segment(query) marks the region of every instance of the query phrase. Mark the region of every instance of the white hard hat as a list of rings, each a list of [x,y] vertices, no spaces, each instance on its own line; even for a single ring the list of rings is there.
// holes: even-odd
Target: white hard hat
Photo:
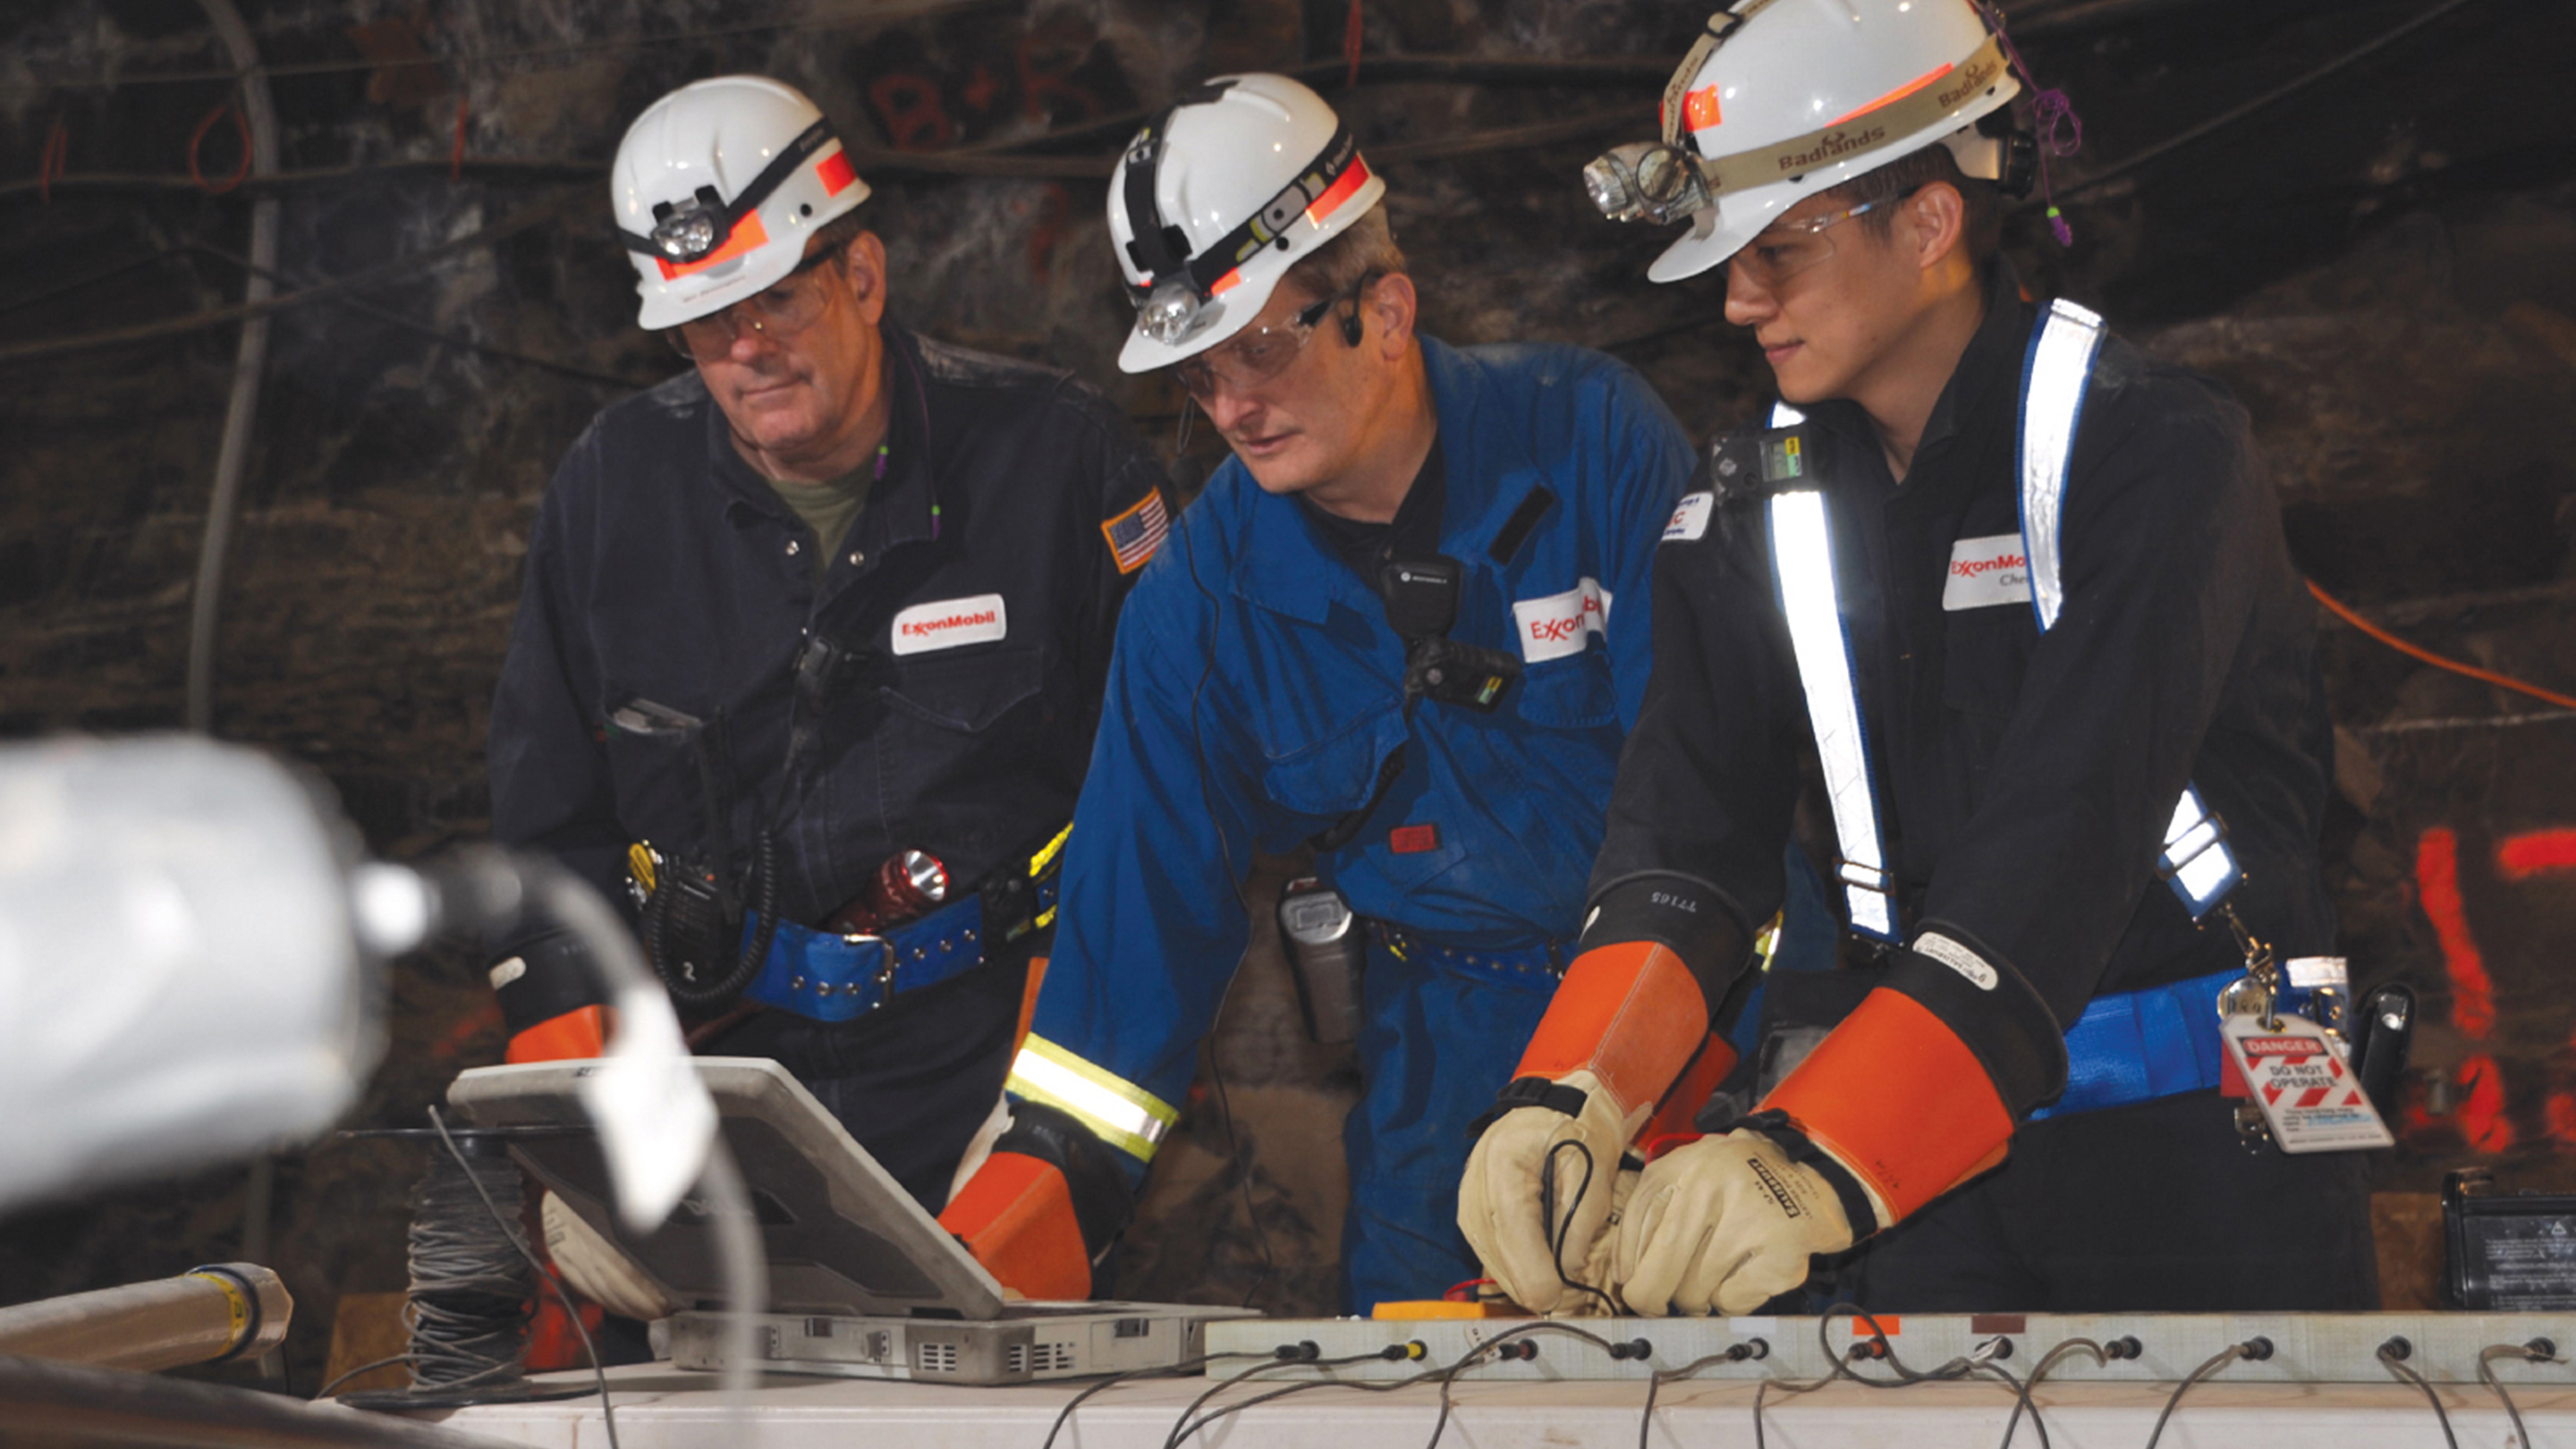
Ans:
[[[1107,205],[1110,232],[1138,321],[1119,358],[1120,369],[1134,374],[1175,363],[1227,340],[1260,313],[1284,272],[1376,206],[1386,187],[1361,158],[1355,137],[1313,90],[1284,76],[1253,74],[1217,78],[1193,89],[1135,137],[1112,174]]]
[[[619,231],[639,273],[639,326],[659,330],[711,314],[781,281],[803,258],[807,239],[824,224],[858,206],[871,192],[852,167],[819,108],[794,87],[760,76],[729,76],[698,81],[663,96],[638,117],[622,139],[612,171],[612,199]]]
[[[1676,281],[1719,265],[1796,203],[1936,143],[1950,144],[1966,176],[2003,180],[2013,153],[2012,138],[1986,134],[1976,123],[2020,93],[2005,44],[1968,0],[1739,0],[1715,14],[1664,90],[1661,142],[1619,147],[1586,167],[1585,180],[1597,205],[1617,219],[1691,220],[1692,230],[1655,260],[1647,275],[1656,282]]]

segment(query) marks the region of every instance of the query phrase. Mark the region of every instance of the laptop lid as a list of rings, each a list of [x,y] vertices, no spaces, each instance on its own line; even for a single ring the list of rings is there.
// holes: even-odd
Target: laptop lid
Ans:
[[[998,1283],[880,1166],[786,1068],[769,1059],[701,1057],[693,1062],[719,1111],[722,1135],[751,1194],[767,1257],[771,1312],[993,1319],[1005,1303]],[[512,1154],[593,1228],[617,1244],[673,1302],[718,1307],[723,1293],[712,1221],[702,1198],[687,1195],[667,1222],[649,1236],[630,1233],[613,1213],[608,1172],[595,1139],[585,1135],[513,1139]],[[449,1087],[449,1104],[475,1126],[588,1125],[577,1085],[600,1065],[592,1060],[471,1068]]]

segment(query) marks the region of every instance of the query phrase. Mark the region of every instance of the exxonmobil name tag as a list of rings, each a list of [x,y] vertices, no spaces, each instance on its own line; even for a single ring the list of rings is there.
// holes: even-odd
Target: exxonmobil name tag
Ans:
[[[1005,600],[997,593],[913,605],[896,614],[892,625],[891,652],[899,656],[1001,640],[1007,635]]]
[[[2029,568],[2019,533],[1956,540],[1949,565],[1943,598],[1943,610],[1955,611],[2009,604],[2029,605]]]
[[[1537,663],[1582,652],[1591,633],[1606,633],[1606,620],[1613,596],[1595,580],[1586,576],[1572,589],[1556,595],[1513,603],[1513,609],[1519,646],[1526,662]]]

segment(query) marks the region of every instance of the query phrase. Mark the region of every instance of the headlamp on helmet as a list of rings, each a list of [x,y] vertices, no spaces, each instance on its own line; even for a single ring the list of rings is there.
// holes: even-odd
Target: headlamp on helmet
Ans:
[[[1241,282],[1239,268],[1268,248],[1289,249],[1291,228],[1303,220],[1321,228],[1323,216],[1344,204],[1372,178],[1352,130],[1338,124],[1325,145],[1277,191],[1231,230],[1194,250],[1185,228],[1164,220],[1154,197],[1156,170],[1168,141],[1169,113],[1138,135],[1123,161],[1124,195],[1112,203],[1125,205],[1132,235],[1124,249],[1138,276],[1127,287],[1138,314],[1138,333],[1164,347],[1177,347],[1218,320],[1216,298]],[[1235,83],[1230,80],[1213,84],[1180,104],[1205,103]]]
[[[1193,290],[1185,277],[1177,277],[1155,284],[1139,307],[1138,324],[1141,331],[1152,340],[1167,346],[1179,345],[1201,320],[1206,310],[1206,301]]]
[[[692,195],[675,202],[656,203],[651,210],[656,222],[648,236],[620,230],[620,236],[630,250],[681,264],[694,263],[720,250],[731,237],[740,219],[753,213],[821,147],[835,138],[828,121],[817,119],[776,155],[729,204],[712,185],[700,185]]]
[[[1715,204],[1715,192],[1697,156],[1661,141],[1628,143],[1609,150],[1586,165],[1583,172],[1584,185],[1594,204],[1607,217],[1616,221],[1645,221],[1660,225],[1683,221]]]
[[[676,203],[662,203],[655,206],[656,224],[649,237],[657,251],[675,263],[695,262],[718,249],[731,233],[731,218],[713,186],[701,187],[696,195]]]

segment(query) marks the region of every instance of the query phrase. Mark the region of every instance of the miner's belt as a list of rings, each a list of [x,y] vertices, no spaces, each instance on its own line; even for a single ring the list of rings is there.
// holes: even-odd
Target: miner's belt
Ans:
[[[984,960],[984,914],[981,894],[972,894],[929,915],[881,935],[839,935],[780,921],[758,977],[742,993],[744,999],[820,1021],[843,1022],[881,1008],[898,995],[936,985],[975,967]],[[1058,883],[1052,872],[1036,883],[1039,914],[1053,910]]]
[[[1546,983],[1562,976],[1566,965],[1562,949],[1553,942],[1501,950],[1455,947],[1432,941],[1396,925],[1370,918],[1366,924],[1374,942],[1401,960],[1435,962],[1478,974],[1506,977],[1527,977]]]
[[[2068,1085],[2057,1101],[2030,1114],[2034,1120],[2100,1110],[2219,1086],[2223,1055],[2216,1004],[2220,991],[2245,973],[2229,970],[2190,980],[2093,999],[2065,1034],[2069,1061]]]

